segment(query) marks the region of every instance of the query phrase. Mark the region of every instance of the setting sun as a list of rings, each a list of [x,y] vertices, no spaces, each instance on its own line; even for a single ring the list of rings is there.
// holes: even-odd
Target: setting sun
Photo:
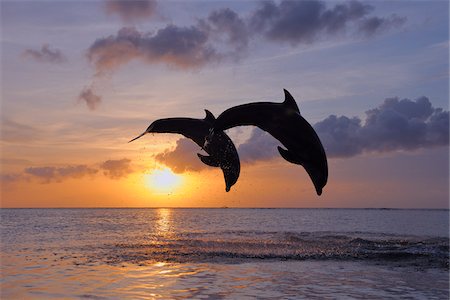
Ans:
[[[145,175],[145,183],[147,187],[158,192],[163,193],[173,192],[175,190],[181,185],[182,181],[182,176],[175,174],[168,168],[158,169],[154,170],[149,174]]]

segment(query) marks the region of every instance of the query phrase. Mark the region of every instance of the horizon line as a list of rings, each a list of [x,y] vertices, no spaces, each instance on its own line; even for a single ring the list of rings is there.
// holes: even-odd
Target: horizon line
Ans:
[[[111,206],[112,207],[1,207],[0,205],[0,209],[342,209],[365,210],[450,210],[450,207],[444,208],[419,208],[415,207],[410,208],[394,207],[247,207],[225,206],[217,207],[219,206],[209,207],[190,207],[176,206],[172,207],[168,206],[154,206],[132,207],[123,207],[119,206],[115,207]]]

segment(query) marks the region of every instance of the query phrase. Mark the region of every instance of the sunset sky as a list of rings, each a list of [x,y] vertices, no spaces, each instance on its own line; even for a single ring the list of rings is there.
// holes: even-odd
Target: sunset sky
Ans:
[[[449,6],[448,1],[232,1],[9,1],[1,0],[1,207],[336,207],[449,208]],[[237,147],[241,162],[241,176],[227,194],[221,169],[204,166],[197,158],[198,146],[180,135],[168,134],[148,135],[132,143],[127,142],[145,130],[153,120],[170,117],[204,118],[204,108],[217,116],[227,108],[248,102],[284,100],[283,87],[292,93],[304,118],[316,129],[328,155],[329,178],[322,195],[318,196],[305,170],[282,159],[276,149],[278,142],[254,127],[239,127],[227,131]]]

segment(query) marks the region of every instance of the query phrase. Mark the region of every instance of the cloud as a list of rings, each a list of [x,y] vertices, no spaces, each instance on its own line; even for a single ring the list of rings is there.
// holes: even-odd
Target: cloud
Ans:
[[[154,34],[142,33],[132,27],[125,27],[119,30],[117,34],[104,38],[97,39],[90,47],[87,54],[88,59],[95,67],[97,71],[97,75],[102,75],[114,71],[121,66],[135,59],[139,59],[149,64],[162,63],[181,69],[190,69],[195,68],[219,59],[219,55],[207,44],[208,38],[207,32],[195,26],[187,27],[180,27],[173,25],[168,25],[164,28],[159,30]]]
[[[394,14],[386,18],[376,17],[372,17],[364,19],[359,22],[358,32],[367,37],[370,37],[378,33],[388,30],[392,28],[399,27],[406,22],[406,17],[401,17]]]
[[[337,116],[332,115],[313,125],[324,147],[329,158],[338,157],[350,157],[366,153],[379,153],[395,151],[411,151],[419,149],[449,145],[449,112],[438,108],[434,108],[427,97],[420,97],[414,101],[409,99],[387,98],[379,107],[366,111],[365,123],[358,117]],[[242,161],[250,163],[262,160],[269,160],[279,156],[275,146],[282,145],[267,133],[255,127],[249,139],[237,148]]]
[[[155,15],[156,12],[157,2],[156,0],[106,0],[104,3],[105,11],[106,9],[107,14],[111,15],[115,14],[119,16],[124,22],[130,22],[149,18]]]
[[[367,152],[384,152],[402,150],[406,151],[439,146],[445,146],[449,144],[449,112],[438,108],[433,108],[428,98],[422,96],[414,101],[408,99],[388,98],[379,107],[367,111],[365,124],[358,118],[337,117],[333,115],[314,125],[319,136],[322,140],[328,154],[332,157],[347,157]]]
[[[294,46],[303,43],[311,43],[324,36],[330,36],[343,33],[352,25],[352,28],[356,28],[356,31],[367,36],[371,36],[382,28],[390,28],[402,25],[406,19],[395,16],[389,18],[373,17],[365,17],[374,10],[373,6],[369,4],[356,1],[351,1],[336,5],[331,8],[327,8],[326,3],[321,1],[313,0],[307,1],[282,1],[278,4],[272,1],[261,2],[258,8],[250,18],[250,27],[255,34],[261,34],[270,41],[285,42],[289,43]]]
[[[408,99],[388,98],[379,107],[366,111],[365,123],[358,117],[337,116],[332,115],[313,125],[323,144],[329,158],[344,157],[350,157],[366,153],[379,153],[397,151],[411,151],[424,148],[429,148],[449,145],[449,112],[438,108],[434,108],[427,97],[420,97],[414,101]],[[256,127],[252,130],[250,137],[237,148],[242,163],[255,163],[259,161],[266,161],[280,157],[276,147],[282,144],[266,132]],[[171,168],[174,172],[179,173],[190,171],[199,171],[207,167],[197,159],[196,154],[200,148],[187,138],[178,140],[175,148],[166,150],[156,155],[155,159]]]
[[[23,57],[32,59],[38,62],[51,63],[62,63],[66,61],[67,61],[67,59],[59,49],[56,49],[52,50],[48,44],[44,44],[40,50],[28,49],[25,50],[22,54]]]
[[[332,6],[320,0],[309,0],[305,1],[283,1],[279,2],[269,1],[258,2],[254,11],[242,16],[229,8],[216,9],[203,18],[197,18],[191,26],[170,24],[155,31],[144,31],[131,27],[123,27],[115,34],[96,39],[86,51],[86,57],[95,70],[94,80],[113,73],[126,64],[137,60],[148,65],[160,64],[179,70],[195,70],[229,61],[236,62],[248,55],[248,47],[253,40],[262,43],[286,43],[296,48],[299,44],[309,44],[328,37],[343,35],[348,31],[352,33],[349,37],[369,37],[392,28],[401,26],[407,19],[394,14],[388,17],[371,16],[374,9],[372,5],[354,0]],[[108,1],[104,3],[111,13],[116,13],[128,20],[153,14],[156,5],[156,1]],[[79,96],[80,100],[85,101],[90,110],[94,110],[101,101],[101,97],[94,94],[91,88],[86,88]]]
[[[247,47],[249,38],[245,22],[237,13],[229,9],[214,10],[206,19],[199,19],[193,26],[179,26],[170,24],[154,32],[141,32],[133,27],[123,27],[114,35],[97,39],[89,48],[87,52],[87,58],[95,67],[97,75],[104,75],[114,71],[133,60],[138,59],[149,64],[156,64],[160,63],[180,69],[195,69],[211,63],[216,63],[225,59],[236,59],[240,57]]]
[[[133,27],[123,27],[114,35],[97,39],[89,48],[87,52],[87,58],[95,67],[97,75],[103,75],[114,71],[133,60],[138,59],[149,64],[163,64],[180,69],[193,69],[202,67],[208,64],[221,62],[227,60],[238,60],[244,56],[249,43],[253,38],[262,36],[268,42],[287,42],[294,46],[303,43],[311,43],[323,35],[334,35],[344,32],[352,24],[360,34],[371,36],[386,29],[402,25],[406,19],[393,15],[387,18],[368,16],[374,9],[371,5],[355,1],[338,4],[331,8],[327,8],[325,2],[314,0],[308,1],[282,1],[278,4],[271,1],[261,2],[253,13],[244,18],[229,8],[225,8],[213,11],[205,18],[200,18],[191,26],[179,26],[170,24],[154,32],[142,32]],[[106,3],[115,7],[126,7],[130,9],[143,3],[137,4],[119,1],[120,5],[112,1]]]
[[[120,179],[129,175],[134,171],[131,164],[131,160],[124,158],[125,159],[113,160],[108,160],[101,163],[86,165],[82,164],[78,165],[68,165],[60,167],[54,166],[26,167],[22,172],[14,173],[3,173],[0,177],[0,182],[5,184],[14,183],[36,179],[41,183],[46,184],[55,182],[59,183],[69,179],[77,179],[89,176],[93,176],[99,174],[99,173],[111,179]]]
[[[197,157],[196,153],[200,152],[200,147],[190,140],[186,138],[182,138],[177,141],[174,149],[167,149],[163,152],[155,155],[155,160],[169,167],[173,172],[177,173],[181,173],[189,171],[199,171],[207,167]]]
[[[81,92],[79,95],[78,100],[86,103],[87,107],[91,110],[95,110],[100,104],[102,99],[101,96],[96,95],[91,87],[85,87]]]
[[[55,167],[51,166],[43,167],[29,167],[24,170],[24,174],[41,180],[43,184],[44,183],[56,182],[60,182],[67,179],[74,178],[81,178],[85,176],[96,174],[98,170],[92,168],[85,165],[70,165],[63,167]]]
[[[211,13],[206,20],[200,20],[199,23],[208,33],[210,39],[216,42],[221,42],[227,45],[231,45],[232,49],[231,52],[240,57],[242,51],[246,51],[250,37],[247,27],[246,21],[239,16],[236,12],[228,8],[217,10]],[[224,36],[226,37],[225,39],[221,38]]]
[[[3,184],[9,184],[24,180],[26,180],[26,177],[23,176],[23,174],[17,173],[9,173],[5,174],[1,174],[0,177],[0,183]]]
[[[104,162],[100,165],[100,169],[102,169],[104,175],[112,179],[117,179],[128,176],[129,174],[133,172],[133,170],[131,166],[131,160],[124,158],[125,159],[115,160],[108,160]]]
[[[281,145],[279,141],[278,141],[266,132],[258,128],[254,128],[251,133],[250,137],[245,142],[238,146],[238,153],[242,162],[253,163],[260,160],[269,160],[279,155],[278,153],[277,146]]]

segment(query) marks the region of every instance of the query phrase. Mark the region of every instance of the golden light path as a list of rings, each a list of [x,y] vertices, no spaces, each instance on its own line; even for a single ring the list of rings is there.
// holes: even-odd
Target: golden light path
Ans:
[[[154,169],[151,173],[144,176],[145,185],[152,190],[158,193],[168,193],[176,191],[181,185],[183,181],[182,176],[174,173],[168,168],[161,169]]]

